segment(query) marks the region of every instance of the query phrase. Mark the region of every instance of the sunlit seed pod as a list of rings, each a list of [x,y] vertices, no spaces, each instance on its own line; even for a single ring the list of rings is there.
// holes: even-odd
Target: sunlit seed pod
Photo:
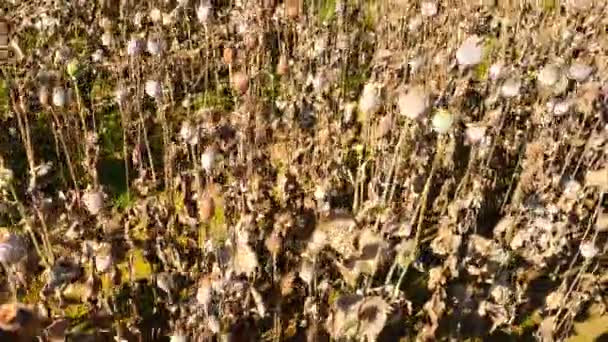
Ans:
[[[106,47],[110,47],[113,43],[114,41],[114,37],[112,33],[108,31],[107,31],[103,33],[101,37],[101,41],[102,45]]]
[[[584,243],[583,241],[579,247],[580,254],[586,259],[591,259],[595,257],[599,252],[599,249],[595,246],[595,242],[593,241],[585,241]]]
[[[152,55],[156,56],[161,54],[163,50],[163,43],[160,39],[154,38],[149,38],[147,42],[146,48],[148,52]]]
[[[147,80],[145,84],[145,93],[149,96],[153,98],[159,100],[162,96],[162,88],[160,83],[156,80]]]
[[[300,14],[301,8],[301,0],[286,0],[284,4],[285,8],[285,13],[288,17],[293,19],[297,18]]]
[[[472,125],[468,125],[465,131],[465,138],[467,143],[473,145],[480,143],[484,138],[487,127],[476,124],[470,124]]]
[[[232,79],[232,86],[235,91],[241,95],[246,93],[249,87],[249,78],[245,72],[240,71],[233,74]]]
[[[347,124],[351,122],[352,122],[355,117],[355,113],[357,106],[358,105],[354,102],[350,102],[345,105],[344,109],[343,122]]]
[[[231,65],[234,63],[235,57],[235,51],[233,48],[229,47],[225,47],[223,51],[223,62],[227,65]]]
[[[141,40],[140,40],[136,38],[133,38],[128,41],[127,46],[127,54],[130,56],[136,56],[140,54],[141,54],[142,50],[143,49]]]
[[[43,107],[45,107],[49,105],[49,91],[47,87],[44,86],[40,88],[38,94],[38,99],[40,103]]]
[[[201,164],[203,169],[208,173],[212,171],[215,164],[216,158],[216,153],[215,148],[210,146],[204,152],[201,157]]]
[[[154,8],[150,10],[149,16],[150,20],[154,23],[157,23],[161,21],[162,19],[162,13],[159,8]]]
[[[456,57],[459,65],[466,66],[471,66],[476,65],[480,63],[482,59],[483,50],[483,46],[481,40],[478,36],[474,35],[469,37],[463,42],[459,48],[456,53]]]
[[[420,5],[420,9],[422,16],[429,17],[435,16],[437,14],[438,10],[437,4],[436,2],[431,0],[432,1],[423,1]]]
[[[413,120],[417,119],[428,109],[429,103],[429,97],[425,91],[420,87],[414,87],[405,92],[400,92],[398,99],[398,105],[400,114],[405,116]]]
[[[55,87],[53,90],[52,101],[54,106],[58,107],[62,107],[66,106],[68,100],[68,96],[64,88],[60,87]]]
[[[569,112],[570,108],[571,108],[572,102],[568,100],[563,100],[555,103],[553,107],[553,114],[556,115],[560,116],[565,114]]]
[[[203,24],[207,24],[212,14],[212,9],[211,4],[204,0],[197,6],[196,11],[196,15],[199,22],[199,23]]]
[[[277,64],[277,74],[281,76],[285,76],[289,74],[289,63],[288,59],[286,55],[281,55]]]
[[[454,118],[453,114],[448,111],[444,109],[439,109],[435,114],[432,119],[432,124],[433,128],[436,132],[440,134],[444,134],[448,132],[452,126],[454,122]]]
[[[558,66],[554,64],[549,64],[542,68],[537,75],[537,79],[540,85],[546,87],[550,87],[555,85],[559,81],[560,77],[560,70]]]
[[[567,73],[569,78],[574,80],[578,82],[584,82],[590,76],[593,71],[593,69],[591,66],[580,63],[573,63],[569,68]]]
[[[183,121],[179,132],[180,138],[185,142],[189,142],[195,134],[195,130],[191,123],[188,121]]]
[[[368,83],[364,86],[359,102],[359,110],[363,113],[368,117],[370,117],[377,112],[380,108],[380,90],[375,83]]]
[[[98,215],[102,211],[104,207],[104,196],[103,192],[99,191],[87,191],[82,197],[83,204],[89,213],[94,216]]]
[[[283,240],[281,236],[277,233],[273,231],[265,240],[265,245],[266,249],[270,252],[270,254],[274,256],[278,255],[282,247]]]
[[[502,73],[503,65],[500,63],[495,63],[491,65],[488,71],[488,75],[490,79],[495,81],[499,79],[502,75]]]
[[[418,31],[423,22],[423,20],[422,16],[418,15],[415,16],[409,20],[408,25],[408,29],[410,32],[414,32]]]
[[[521,80],[517,77],[512,77],[506,80],[505,80],[501,87],[500,91],[502,96],[506,98],[510,98],[518,96],[520,92],[521,84]]]

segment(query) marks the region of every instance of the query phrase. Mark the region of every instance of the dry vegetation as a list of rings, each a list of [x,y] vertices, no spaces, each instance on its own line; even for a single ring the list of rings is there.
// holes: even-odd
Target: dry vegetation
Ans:
[[[2,66],[0,90],[0,340],[29,342],[36,335],[47,341],[262,341],[567,340],[590,341],[606,338],[608,203],[608,14],[604,1],[579,0],[500,4],[495,1],[365,1],[361,0],[209,1],[4,1],[5,15],[11,22],[15,60]]]

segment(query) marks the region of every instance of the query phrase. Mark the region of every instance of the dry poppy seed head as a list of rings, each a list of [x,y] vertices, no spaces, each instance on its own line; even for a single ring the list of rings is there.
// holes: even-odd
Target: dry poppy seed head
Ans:
[[[550,87],[556,84],[560,77],[560,70],[558,66],[553,64],[549,64],[542,68],[539,72],[537,77],[538,81],[541,85],[546,87]]]
[[[289,72],[289,65],[288,60],[286,55],[281,55],[277,64],[277,74],[281,76],[284,76],[288,74]]]
[[[56,87],[53,89],[52,102],[53,100],[53,105],[57,107],[63,107],[67,105],[67,94],[63,88],[61,87]]]
[[[475,65],[480,63],[482,59],[483,46],[482,45],[481,40],[478,36],[474,35],[465,40],[459,48],[456,53],[456,57],[459,64],[463,66],[470,66]]]
[[[290,18],[294,19],[298,17],[300,13],[302,4],[301,5],[301,0],[286,0],[284,4],[285,8],[285,14]]]
[[[91,215],[95,215],[99,214],[104,207],[104,196],[103,192],[99,191],[87,191],[82,197],[83,202],[87,210]]]
[[[413,120],[419,118],[427,110],[429,103],[429,98],[426,92],[420,87],[414,87],[405,92],[400,93],[398,99],[398,106],[401,114]]]
[[[241,71],[234,73],[232,79],[232,83],[233,89],[239,93],[241,95],[246,93],[249,87],[249,79],[246,73],[242,71]]]
[[[38,97],[40,104],[44,107],[45,107],[49,106],[49,91],[47,87],[43,86],[44,87],[41,87],[38,93]]]
[[[266,238],[265,242],[265,246],[270,253],[271,255],[276,256],[280,252],[282,245],[282,239],[281,237],[277,232],[273,232]]]
[[[162,95],[162,88],[160,82],[159,82],[155,80],[147,80],[145,84],[145,93],[149,96],[155,99],[159,99]]]
[[[235,56],[235,52],[233,48],[229,47],[225,47],[223,53],[223,60],[225,64],[230,65],[234,63]]]

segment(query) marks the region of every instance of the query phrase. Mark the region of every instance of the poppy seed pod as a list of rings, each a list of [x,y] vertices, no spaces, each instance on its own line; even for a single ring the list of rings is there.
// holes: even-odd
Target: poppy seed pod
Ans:
[[[282,238],[278,233],[274,232],[272,232],[265,240],[265,245],[266,249],[270,252],[271,255],[276,256],[280,252],[282,245]]]
[[[203,24],[207,24],[211,16],[212,12],[212,8],[210,4],[206,2],[203,1],[196,9],[196,15],[199,22],[199,23]]]
[[[505,81],[501,87],[500,91],[502,96],[506,98],[511,98],[516,96],[519,95],[520,90],[521,86],[521,81],[519,78],[515,77],[511,77]]]
[[[162,13],[159,8],[154,8],[150,10],[149,16],[150,20],[154,23],[157,23],[161,21],[162,19]]]
[[[110,47],[112,44],[114,40],[113,34],[111,32],[107,31],[103,33],[101,37],[101,41],[102,45],[106,47]]]
[[[289,74],[289,65],[288,61],[287,56],[283,55],[281,55],[277,64],[277,74],[281,76],[284,76]]]
[[[418,87],[414,87],[407,92],[403,92],[399,94],[398,101],[398,105],[400,113],[405,116],[413,120],[415,120],[427,110],[429,103],[429,98],[426,92],[422,88]]]
[[[201,157],[201,161],[202,167],[207,173],[211,172],[215,163],[216,155],[215,149],[212,147],[208,147],[204,152]]]
[[[433,117],[432,120],[432,124],[433,128],[437,133],[442,134],[447,133],[452,126],[454,121],[454,115],[448,111],[443,109],[439,109]]]
[[[83,202],[85,207],[90,214],[95,216],[100,213],[104,206],[104,194],[100,191],[87,191],[82,197]]]
[[[131,38],[127,44],[127,54],[130,56],[135,56],[139,55],[142,51],[142,44],[140,40],[136,38]]]
[[[483,49],[482,48],[481,40],[478,36],[474,35],[465,40],[458,49],[456,53],[456,57],[459,64],[463,66],[471,66],[479,64],[481,62]]]
[[[582,82],[586,80],[591,74],[593,70],[594,69],[590,66],[584,64],[578,63],[574,63],[569,67],[568,72],[568,78],[572,79],[578,82]]]
[[[546,87],[550,87],[556,84],[560,77],[560,70],[558,66],[553,64],[549,64],[544,67],[540,70],[538,74],[537,79],[540,85]]]
[[[162,88],[160,82],[159,82],[155,80],[147,80],[145,84],[145,93],[149,96],[155,99],[159,99],[162,95]]]
[[[380,108],[380,90],[375,83],[367,83],[364,87],[359,102],[359,108],[362,113],[369,117],[377,112]]]
[[[155,38],[149,38],[147,42],[146,48],[148,52],[152,55],[157,56],[161,54],[163,50],[163,44],[162,40]]]
[[[286,0],[284,5],[285,7],[285,14],[290,18],[294,19],[298,17],[300,13],[301,7],[301,0]]]
[[[420,5],[421,15],[427,17],[431,17],[437,14],[438,9],[437,8],[437,3],[434,1],[423,1]]]
[[[225,47],[223,51],[223,60],[226,65],[232,65],[234,62],[235,56],[235,52],[233,48],[229,47]]]
[[[232,85],[234,90],[241,94],[245,94],[247,92],[249,85],[249,79],[246,73],[241,71],[234,74],[233,73],[232,81]]]
[[[595,257],[598,253],[599,251],[594,242],[592,241],[588,241],[581,243],[581,244],[579,248],[580,254],[586,259],[591,259]]]
[[[49,91],[47,87],[43,86],[44,87],[41,87],[38,93],[38,97],[40,104],[44,107],[48,106],[49,104]]]
[[[55,87],[53,90],[52,101],[54,106],[61,107],[62,107],[66,106],[67,102],[67,94],[63,88],[61,87]]]
[[[196,131],[192,125],[189,121],[184,121],[181,126],[179,133],[181,139],[185,142],[189,144],[196,138]]]

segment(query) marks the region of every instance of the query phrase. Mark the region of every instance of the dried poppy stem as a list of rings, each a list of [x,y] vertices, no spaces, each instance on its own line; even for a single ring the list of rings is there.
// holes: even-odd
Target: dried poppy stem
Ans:
[[[141,83],[140,71],[139,67],[136,68],[134,61],[130,58],[129,62],[131,70],[130,74],[135,75],[136,83],[136,111],[138,112],[143,132],[144,143],[148,154],[148,159],[150,164],[152,179],[153,182],[156,186],[157,179],[151,150],[145,120],[143,116],[142,109],[141,101],[140,97],[142,88]]]
[[[129,172],[128,141],[127,137],[128,121],[127,114],[124,109],[123,105],[120,100],[118,104],[121,120],[121,125],[123,144],[123,156],[125,171],[125,182],[126,188],[127,198],[130,202],[130,189]]]
[[[406,136],[407,127],[403,127],[400,133],[399,139],[397,143],[389,171],[385,183],[390,185],[383,193],[382,200],[382,204],[386,204],[386,203],[391,201],[396,187],[396,183],[393,178],[396,168],[401,162],[401,154],[400,152]]]
[[[408,258],[408,263],[403,268],[398,281],[394,289],[393,297],[396,297],[402,282],[408,269],[410,264],[414,261],[417,256],[419,248],[419,243],[422,230],[422,225],[424,221],[427,204],[428,195],[432,181],[432,180],[437,169],[442,160],[446,144],[446,143],[440,135],[437,141],[437,147],[433,163],[429,175],[425,184],[420,203],[420,211],[417,222],[416,231],[414,239],[414,246]]]
[[[32,224],[30,220],[27,215],[25,208],[23,204],[19,199],[17,195],[16,190],[12,184],[8,187],[16,203],[20,214],[26,223],[26,230],[30,236],[35,249],[37,253],[41,259],[44,265],[48,268],[51,266],[47,258],[46,253],[43,252],[39,245],[35,234],[32,229]]]
[[[51,114],[53,118],[54,122],[55,128],[54,132],[57,132],[57,136],[55,138],[60,142],[68,165],[68,169],[76,190],[77,192],[77,196],[79,199],[80,192],[75,171],[70,155],[63,133],[60,121],[58,116],[55,111],[51,107]]]

